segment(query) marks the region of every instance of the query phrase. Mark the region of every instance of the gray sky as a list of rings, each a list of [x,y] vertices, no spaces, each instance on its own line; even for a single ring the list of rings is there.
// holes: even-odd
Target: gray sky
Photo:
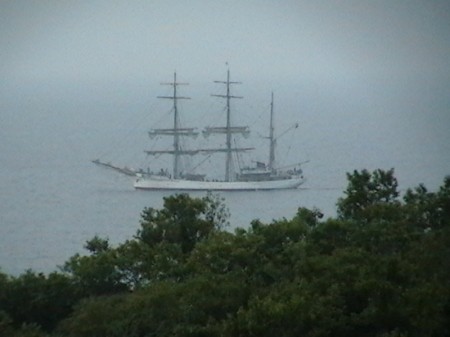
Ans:
[[[175,69],[187,78],[205,78],[210,82],[212,74],[222,74],[224,70],[221,66],[227,61],[240,78],[255,77],[277,81],[284,79],[339,82],[360,81],[383,78],[425,78],[448,81],[450,73],[450,1],[383,0],[377,1],[281,1],[253,0],[135,1],[37,1],[1,0],[0,5],[0,74],[2,83],[58,80],[87,82],[91,81],[148,78],[164,79]]]
[[[35,146],[31,152],[40,151],[43,135],[52,136],[45,146],[51,146],[66,137],[66,147],[87,148],[86,144],[111,143],[97,134],[107,118],[119,125],[124,125],[118,116],[130,119],[139,111],[148,115],[150,102],[163,92],[158,82],[171,80],[172,73],[176,70],[180,80],[192,83],[186,95],[196,98],[199,90],[210,100],[210,93],[222,93],[210,82],[224,79],[227,61],[232,72],[232,79],[244,82],[237,92],[247,98],[253,94],[247,88],[262,89],[266,106],[270,90],[275,90],[278,116],[290,122],[294,119],[301,123],[300,149],[308,149],[309,153],[301,153],[302,158],[311,159],[310,169],[314,174],[330,153],[341,161],[332,163],[341,178],[344,172],[356,168],[399,167],[399,174],[419,164],[423,166],[411,180],[424,182],[429,175],[441,180],[449,172],[450,148],[450,0],[335,0],[312,1],[238,0],[68,1],[46,1],[0,0],[0,111],[2,136],[7,140],[20,133]],[[17,144],[23,140],[11,140],[0,146],[21,153]],[[41,105],[49,96],[52,101],[49,106]],[[199,104],[191,109],[205,110]],[[311,180],[320,182],[320,178],[312,176]],[[46,118],[32,117],[39,114]],[[142,144],[136,147],[142,152]]]

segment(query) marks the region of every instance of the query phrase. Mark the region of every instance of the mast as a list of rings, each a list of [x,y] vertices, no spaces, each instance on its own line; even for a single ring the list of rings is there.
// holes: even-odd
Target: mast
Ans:
[[[170,99],[173,100],[173,109],[174,113],[173,128],[157,129],[153,129],[148,132],[150,139],[158,135],[165,136],[173,136],[173,148],[166,150],[150,150],[144,151],[149,155],[158,156],[164,154],[173,155],[174,159],[173,166],[173,179],[179,179],[181,175],[180,164],[181,155],[191,155],[214,153],[226,153],[226,181],[232,181],[232,153],[253,150],[254,148],[232,148],[232,135],[236,133],[243,134],[245,137],[250,132],[248,126],[231,126],[230,98],[243,98],[241,97],[230,95],[230,84],[236,84],[240,82],[230,82],[230,75],[228,70],[227,81],[214,81],[218,83],[223,83],[227,85],[227,91],[226,95],[212,95],[227,99],[227,123],[225,127],[207,127],[202,133],[207,136],[212,133],[221,134],[226,134],[226,148],[212,148],[189,150],[185,150],[181,148],[180,141],[181,137],[186,136],[191,136],[196,137],[199,133],[193,128],[181,128],[179,124],[179,114],[176,102],[180,99],[191,99],[188,97],[182,97],[177,95],[177,85],[185,85],[189,84],[177,82],[176,73],[174,73],[174,78],[173,82],[165,83],[160,83],[173,86],[173,95],[169,96],[158,96],[158,98]]]
[[[270,143],[269,162],[268,167],[270,171],[274,171],[275,167],[275,154],[276,140],[274,136],[274,96],[272,91],[271,98],[271,103],[270,124],[270,133],[269,137]]]
[[[237,151],[241,151],[250,150],[249,148],[244,149],[232,148],[232,134],[236,133],[247,134],[249,133],[248,127],[237,127],[231,125],[231,117],[230,100],[233,98],[242,98],[241,96],[237,96],[231,95],[230,90],[230,84],[241,84],[241,82],[234,82],[230,81],[230,72],[228,68],[227,73],[227,81],[214,81],[214,83],[220,83],[226,85],[226,95],[221,95],[215,94],[211,95],[217,97],[226,98],[226,105],[227,113],[226,126],[217,128],[207,128],[206,133],[226,133],[226,163],[225,180],[228,182],[233,180],[231,175],[232,171],[232,153]]]
[[[161,83],[161,85],[169,85],[173,86],[173,96],[158,96],[158,98],[167,99],[173,100],[173,112],[174,110],[173,129],[156,129],[149,131],[149,136],[153,137],[157,135],[166,135],[173,136],[173,150],[153,151],[144,151],[150,155],[156,155],[164,153],[173,154],[174,159],[173,166],[173,178],[177,180],[180,176],[180,156],[183,154],[190,154],[190,151],[183,151],[180,146],[180,136],[195,136],[199,133],[195,132],[193,128],[180,128],[179,123],[179,115],[177,105],[177,101],[181,99],[190,99],[190,97],[183,97],[177,95],[177,86],[182,85],[188,85],[188,83],[177,82],[176,73],[175,71],[173,82]]]

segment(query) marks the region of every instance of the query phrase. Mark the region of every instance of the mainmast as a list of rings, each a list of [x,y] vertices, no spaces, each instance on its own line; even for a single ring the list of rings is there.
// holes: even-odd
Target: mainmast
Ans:
[[[269,138],[270,142],[270,146],[269,161],[268,168],[270,171],[274,171],[275,167],[275,155],[276,139],[274,135],[274,96],[272,91],[271,98],[271,103],[270,124],[270,133]]]
[[[177,101],[181,99],[190,99],[190,97],[183,97],[177,95],[177,86],[182,85],[188,85],[188,83],[177,82],[176,73],[175,71],[173,82],[161,83],[161,85],[169,85],[173,86],[173,96],[158,96],[158,98],[167,99],[173,100],[173,112],[174,110],[173,129],[154,129],[149,132],[149,136],[153,137],[157,135],[166,135],[173,136],[173,150],[149,151],[144,151],[150,155],[169,154],[173,154],[174,158],[173,169],[173,178],[177,180],[180,176],[180,156],[184,154],[191,154],[192,151],[182,151],[180,144],[180,136],[197,136],[199,132],[195,132],[193,128],[180,128],[179,123],[179,117],[177,105]]]
[[[241,96],[237,96],[231,95],[230,90],[230,85],[235,84],[239,84],[242,82],[234,82],[230,81],[230,72],[228,68],[227,73],[227,81],[214,81],[214,83],[221,83],[226,85],[226,95],[222,95],[214,94],[211,96],[226,98],[227,118],[225,127],[214,127],[206,128],[205,132],[208,134],[211,133],[226,133],[226,164],[225,179],[227,182],[235,179],[231,176],[232,170],[232,153],[234,152],[250,150],[253,148],[232,148],[232,134],[237,133],[247,135],[249,131],[248,127],[232,126],[231,123],[231,117],[230,100],[234,98],[242,98]]]

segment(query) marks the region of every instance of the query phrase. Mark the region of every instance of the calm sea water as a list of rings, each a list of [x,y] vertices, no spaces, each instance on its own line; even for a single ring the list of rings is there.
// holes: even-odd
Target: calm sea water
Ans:
[[[145,118],[136,126],[135,110],[137,116],[148,116],[152,98],[141,100],[148,95],[148,89],[138,88],[133,94],[113,95],[107,93],[86,95],[72,88],[68,92],[55,88],[31,88],[25,91],[17,89],[2,92],[0,107],[0,189],[0,267],[3,272],[17,275],[30,268],[36,271],[51,272],[76,252],[83,252],[84,243],[95,235],[109,238],[114,245],[134,236],[139,226],[140,213],[144,207],[161,207],[167,193],[134,191],[131,179],[93,165],[90,161],[104,153],[122,152],[116,157],[123,163],[132,157],[142,156],[148,122]],[[248,226],[253,218],[267,222],[282,218],[292,218],[299,207],[318,207],[328,216],[335,216],[335,204],[346,184],[345,173],[354,169],[395,168],[402,190],[423,183],[432,190],[439,187],[445,175],[450,174],[449,103],[445,95],[441,102],[432,102],[430,97],[411,98],[408,104],[395,104],[387,100],[374,105],[362,101],[319,97],[305,95],[300,106],[298,102],[277,102],[278,117],[282,126],[289,126],[290,121],[295,120],[301,123],[295,135],[279,141],[282,150],[298,160],[310,160],[303,168],[308,180],[301,189],[284,191],[220,193],[231,213],[230,229]],[[131,139],[127,149],[123,149],[117,139]],[[283,147],[282,142],[291,144],[291,148]],[[201,197],[205,194],[199,192],[192,195]]]

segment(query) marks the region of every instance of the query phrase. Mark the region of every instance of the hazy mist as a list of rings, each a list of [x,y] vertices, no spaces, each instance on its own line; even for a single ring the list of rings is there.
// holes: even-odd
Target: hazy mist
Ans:
[[[206,1],[7,1],[0,2],[0,108],[2,148],[22,153],[25,162],[27,145],[46,156],[46,147],[56,146],[90,160],[95,154],[85,148],[88,143],[101,149],[111,142],[105,130],[149,114],[156,97],[165,93],[158,83],[170,80],[175,70],[179,79],[191,83],[182,93],[194,98],[186,107],[193,122],[199,121],[196,111],[210,108],[211,94],[224,90],[211,82],[224,79],[228,63],[233,79],[244,83],[233,90],[246,97],[245,109],[257,109],[268,104],[270,91],[275,90],[277,115],[283,124],[300,121],[302,156],[321,166],[321,148],[327,147],[338,159],[334,168],[343,171],[354,168],[378,166],[400,166],[430,165],[430,174],[440,181],[449,169],[450,155],[450,2],[444,1]],[[384,162],[370,162],[372,148],[387,155]],[[397,139],[407,140],[408,145],[396,146]],[[247,124],[253,117],[245,119],[248,113],[239,113]],[[357,159],[363,149],[367,158]],[[141,131],[148,129],[148,120]],[[136,148],[142,153],[142,145]]]

